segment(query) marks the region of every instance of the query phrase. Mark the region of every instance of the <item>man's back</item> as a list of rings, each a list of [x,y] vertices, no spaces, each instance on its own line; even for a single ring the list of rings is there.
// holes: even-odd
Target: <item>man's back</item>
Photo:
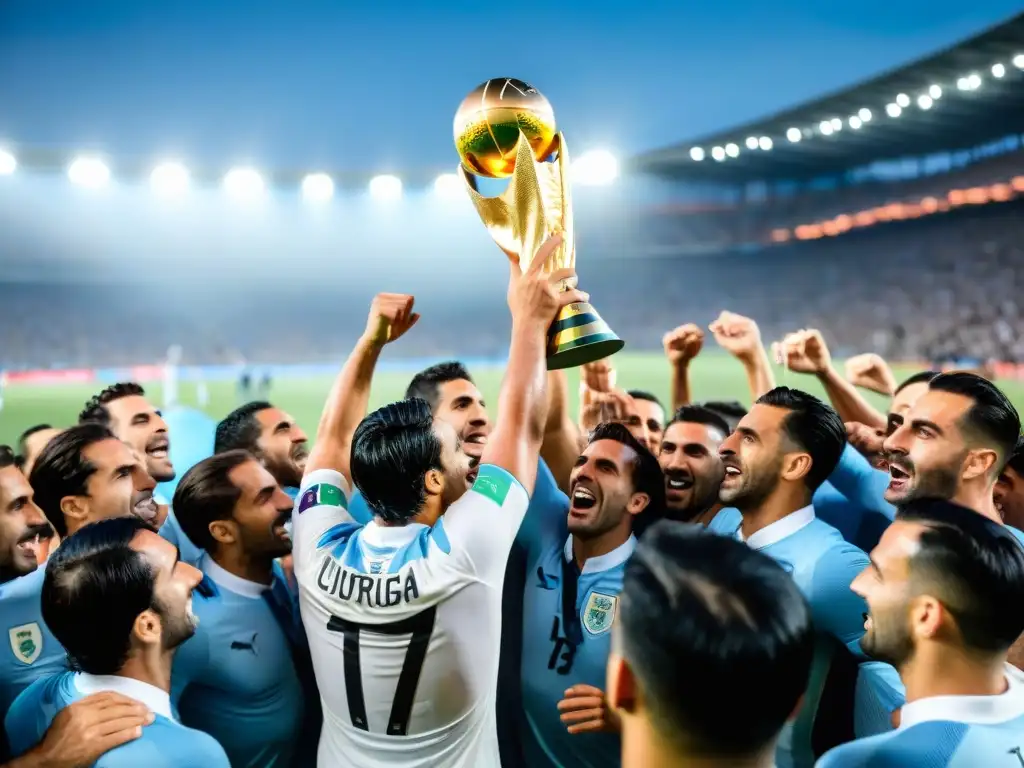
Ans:
[[[472,490],[455,502],[432,528],[414,523],[402,526],[358,525],[347,513],[349,490],[340,473],[319,469],[305,478],[293,522],[295,572],[300,588],[302,614],[325,707],[319,759],[324,765],[487,768],[499,765],[494,709],[501,620],[501,592],[508,553],[528,504],[528,494],[511,475],[498,467],[482,464]]]
[[[154,709],[155,721],[144,728],[141,737],[106,753],[94,764],[98,768],[231,768],[222,747],[209,735],[182,726],[170,716],[169,701],[164,707],[156,706],[150,701],[143,701]],[[66,672],[38,680],[23,692],[11,707],[4,724],[13,756],[22,754],[39,742],[57,713],[70,704],[86,695],[77,673]]]

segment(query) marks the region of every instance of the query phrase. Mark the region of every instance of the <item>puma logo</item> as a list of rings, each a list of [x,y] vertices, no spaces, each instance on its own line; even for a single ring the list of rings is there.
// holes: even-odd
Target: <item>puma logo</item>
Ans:
[[[232,641],[230,648],[232,650],[249,651],[256,657],[258,653],[256,646],[256,639],[258,633],[254,633],[250,641],[248,642],[237,641]]]

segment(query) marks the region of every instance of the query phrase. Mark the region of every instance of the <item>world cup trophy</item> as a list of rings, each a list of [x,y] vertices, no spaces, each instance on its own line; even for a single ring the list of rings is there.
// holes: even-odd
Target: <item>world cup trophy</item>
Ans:
[[[459,171],[470,197],[493,240],[508,255],[517,258],[524,272],[542,243],[557,231],[563,234],[563,241],[544,267],[548,273],[567,268],[575,269],[575,247],[569,175],[569,155],[564,136],[557,131],[553,110],[545,97],[525,81],[509,78],[495,78],[483,83],[467,96],[454,117],[454,139],[461,162]],[[625,346],[589,303],[579,301],[562,308],[549,330],[547,344],[547,368],[553,370],[575,367],[608,357]],[[477,177],[511,178],[507,189],[497,197],[486,197],[479,192]],[[562,291],[575,288],[575,278],[562,284]]]

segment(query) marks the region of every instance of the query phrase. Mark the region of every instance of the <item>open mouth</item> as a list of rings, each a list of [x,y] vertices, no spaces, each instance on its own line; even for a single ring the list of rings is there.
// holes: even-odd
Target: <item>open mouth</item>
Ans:
[[[133,511],[135,515],[146,522],[150,522],[154,520],[158,513],[158,506],[152,495],[149,494],[137,500],[133,506]]]
[[[169,455],[169,437],[162,435],[150,440],[147,444],[145,452],[147,456],[158,459],[167,459]]]
[[[587,488],[582,486],[577,485],[573,490],[571,501],[572,512],[581,512],[591,509],[596,505],[597,501],[595,494]]]
[[[471,432],[462,439],[463,450],[473,458],[479,458],[482,454],[488,438],[487,434],[483,432]]]
[[[902,490],[906,488],[911,478],[911,473],[905,468],[890,462],[888,467],[890,476],[889,489],[896,491]]]
[[[666,489],[670,492],[682,492],[690,489],[694,486],[694,481],[692,477],[677,475],[670,475],[666,477]]]
[[[724,464],[724,474],[725,476],[723,482],[727,482],[731,479],[738,478],[742,473],[741,469],[736,464]]]
[[[272,531],[275,536],[284,540],[290,543],[292,541],[291,537],[292,521],[292,513],[290,509],[280,516],[272,527]]]
[[[467,485],[472,486],[476,481],[479,471],[479,460],[471,461],[471,467],[466,476]]]

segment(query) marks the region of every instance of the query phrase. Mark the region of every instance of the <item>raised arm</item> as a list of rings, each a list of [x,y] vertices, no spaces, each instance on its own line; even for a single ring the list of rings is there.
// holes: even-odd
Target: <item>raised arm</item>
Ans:
[[[723,311],[715,321],[708,326],[719,345],[741,362],[746,373],[752,401],[756,401],[761,396],[775,387],[775,382],[769,359],[762,343],[760,330],[756,322],[750,318],[731,312]]]
[[[547,330],[560,308],[574,302],[586,301],[588,296],[577,290],[559,291],[559,283],[573,276],[572,270],[561,270],[546,276],[542,271],[551,254],[562,242],[561,235],[555,235],[541,246],[524,274],[513,268],[508,293],[508,300],[513,319],[510,355],[499,398],[496,426],[483,453],[480,464],[491,464],[506,470],[521,483],[528,493],[532,493],[536,477],[537,465],[547,419],[547,375],[545,351]]]
[[[671,369],[671,405],[673,413],[681,407],[692,403],[692,391],[690,386],[689,369],[690,363],[699,353],[703,345],[704,333],[696,324],[691,323],[680,326],[665,334],[663,338],[663,348]]]
[[[322,413],[314,445],[307,460],[305,475],[321,469],[337,470],[351,483],[350,456],[352,438],[356,428],[366,414],[375,366],[384,345],[398,339],[416,323],[420,316],[413,312],[414,297],[403,294],[380,293],[372,301],[366,328],[336,379]]]

